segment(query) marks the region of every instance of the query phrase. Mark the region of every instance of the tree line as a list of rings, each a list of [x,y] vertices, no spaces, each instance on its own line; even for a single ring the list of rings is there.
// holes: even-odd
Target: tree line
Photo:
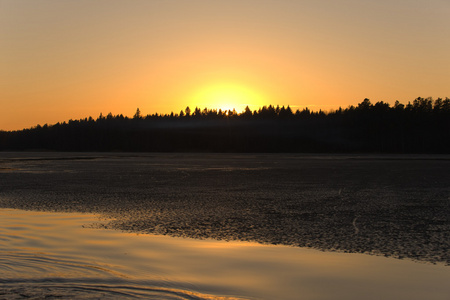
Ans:
[[[40,150],[61,151],[135,151],[158,152],[328,152],[417,153],[450,153],[450,98],[436,99],[419,97],[405,105],[397,101],[393,106],[382,101],[373,104],[367,98],[357,105],[330,111],[312,111],[307,108],[294,111],[289,107],[269,105],[252,111],[247,107],[243,112],[239,113],[234,110],[201,109],[196,107],[193,111],[188,107],[179,113],[143,115],[138,108],[132,118],[121,115],[101,115],[96,120],[92,117],[49,125],[45,125],[17,131],[0,131],[0,151]]]

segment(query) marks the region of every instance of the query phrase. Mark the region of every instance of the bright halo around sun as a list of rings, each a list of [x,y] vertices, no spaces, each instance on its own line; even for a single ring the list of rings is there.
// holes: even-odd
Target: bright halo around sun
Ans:
[[[207,86],[197,91],[193,96],[190,101],[193,105],[202,109],[206,108],[226,111],[235,109],[239,113],[243,112],[248,105],[252,109],[257,109],[265,104],[265,99],[260,93],[245,86],[237,84],[222,83],[220,84],[215,84]]]

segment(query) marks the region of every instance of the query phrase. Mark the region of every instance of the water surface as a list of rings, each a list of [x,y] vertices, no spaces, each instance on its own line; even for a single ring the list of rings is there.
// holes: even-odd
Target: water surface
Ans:
[[[0,152],[0,207],[9,208],[66,212],[86,212],[105,215],[115,220],[106,227],[135,232],[176,236],[248,241],[371,254],[424,261],[450,264],[450,155],[385,155],[229,154],[193,153],[44,153],[20,152],[16,153]]]
[[[325,252],[309,249],[275,245],[265,245],[249,242],[229,242],[206,239],[201,240],[154,235],[127,233],[114,230],[94,229],[95,223],[105,222],[93,214],[36,212],[10,209],[0,209],[0,298],[10,299],[55,297],[91,299],[108,298],[203,299],[447,299],[450,294],[450,267],[360,254]]]

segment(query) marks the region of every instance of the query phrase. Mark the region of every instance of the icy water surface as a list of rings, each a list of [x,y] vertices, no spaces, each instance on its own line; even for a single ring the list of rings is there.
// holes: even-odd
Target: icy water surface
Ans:
[[[38,153],[22,152],[16,153],[0,152],[0,207],[33,210],[68,212],[84,212],[98,214],[114,219],[105,227],[134,232],[198,238],[248,241],[360,253],[364,253],[429,262],[450,264],[450,155],[383,155],[233,154],[183,153]]]
[[[284,246],[264,245],[247,242],[231,242],[177,238],[167,236],[127,233],[114,230],[94,229],[96,223],[106,221],[89,214],[32,212],[12,209],[0,209],[0,299],[45,298],[64,298],[93,299],[106,298],[198,299],[447,299],[450,294],[450,267],[360,254],[347,254]]]

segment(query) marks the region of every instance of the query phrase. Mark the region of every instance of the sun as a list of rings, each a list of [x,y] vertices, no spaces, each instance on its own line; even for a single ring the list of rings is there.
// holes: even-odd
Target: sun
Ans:
[[[193,105],[202,109],[206,107],[209,109],[214,109],[226,111],[235,109],[237,112],[241,112],[245,110],[246,106],[249,106],[252,110],[265,104],[265,100],[262,94],[253,89],[250,88],[243,85],[230,83],[218,83],[216,84],[212,84],[199,89],[198,91],[194,93],[190,100]]]

